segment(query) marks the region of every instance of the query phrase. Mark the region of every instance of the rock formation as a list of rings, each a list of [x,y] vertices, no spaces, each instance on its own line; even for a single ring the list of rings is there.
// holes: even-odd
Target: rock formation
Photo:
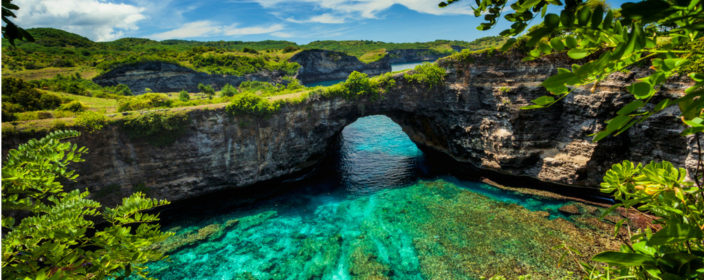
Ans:
[[[398,63],[416,62],[425,61],[434,61],[442,57],[449,55],[448,53],[444,53],[437,51],[429,49],[398,49],[396,50],[391,50],[387,51],[387,55],[389,58],[389,62],[393,64]]]
[[[360,61],[355,57],[339,52],[313,49],[315,50],[305,50],[293,56],[289,61],[297,63],[301,65],[297,77],[300,80],[305,83],[333,80],[345,79],[351,72],[356,71],[371,75],[377,75],[391,71],[391,65],[387,56],[377,61],[367,64]]]
[[[173,63],[156,61],[150,62],[142,62],[118,67],[93,79],[94,82],[102,86],[113,86],[119,84],[124,84],[128,86],[134,94],[140,94],[145,93],[145,88],[149,88],[156,92],[173,92],[184,90],[191,92],[197,92],[199,83],[213,86],[217,91],[227,83],[236,86],[242,82],[248,80],[265,81],[279,81],[286,74],[282,73],[263,71],[242,76],[210,74],[193,70]]]
[[[247,186],[260,182],[287,177],[315,166],[328,151],[342,129],[359,117],[376,114],[385,114],[402,126],[403,130],[424,150],[437,152],[453,158],[459,165],[497,173],[512,178],[533,178],[543,182],[596,189],[605,171],[614,163],[627,159],[636,161],[665,160],[690,168],[696,164],[693,140],[678,136],[681,129],[676,118],[678,108],[672,107],[657,114],[621,135],[593,143],[590,134],[599,131],[618,108],[631,100],[623,85],[635,80],[637,71],[628,74],[616,73],[598,85],[593,94],[588,87],[578,89],[572,94],[550,108],[537,110],[520,110],[531,100],[546,93],[540,82],[570,62],[566,57],[556,56],[523,62],[518,54],[494,54],[484,53],[460,59],[454,58],[443,59],[439,63],[447,72],[444,85],[431,88],[406,81],[401,74],[394,75],[397,84],[379,100],[363,98],[353,100],[313,97],[301,103],[285,105],[276,113],[266,119],[247,116],[231,117],[222,107],[190,110],[190,122],[185,133],[169,146],[157,147],[142,140],[130,138],[119,125],[109,125],[97,133],[86,133],[74,141],[91,149],[84,163],[76,165],[80,175],[78,184],[97,191],[108,186],[121,186],[121,192],[128,192],[137,186],[146,186],[154,196],[175,201],[226,188]],[[681,95],[687,81],[675,79],[665,88],[663,95]],[[25,140],[18,137],[3,137],[3,151]]]

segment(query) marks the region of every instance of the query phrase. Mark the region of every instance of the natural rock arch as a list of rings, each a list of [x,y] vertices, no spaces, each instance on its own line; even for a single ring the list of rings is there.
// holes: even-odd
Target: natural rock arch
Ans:
[[[517,54],[496,55],[481,54],[461,60],[445,59],[439,64],[448,71],[444,85],[432,88],[406,81],[401,74],[394,75],[398,84],[379,99],[364,98],[354,99],[312,97],[302,103],[286,105],[267,119],[248,116],[231,117],[223,108],[189,111],[190,121],[185,133],[169,146],[158,147],[141,140],[132,139],[118,126],[108,126],[98,133],[82,135],[76,142],[91,149],[84,162],[78,166],[80,176],[78,184],[98,192],[114,185],[115,198],[145,186],[155,196],[172,200],[180,200],[227,188],[248,186],[261,182],[283,178],[309,170],[322,159],[337,135],[346,125],[363,116],[382,114],[397,122],[414,142],[424,150],[437,152],[474,168],[510,176],[527,177],[554,184],[597,188],[604,172],[613,163],[626,159],[637,160],[666,159],[678,165],[695,166],[692,140],[680,138],[673,108],[661,112],[643,124],[618,137],[613,137],[593,144],[589,135],[599,130],[614,110],[629,99],[622,84],[635,77],[617,73],[599,85],[593,94],[586,88],[577,90],[560,104],[547,109],[526,111],[519,109],[544,92],[539,83],[555,71],[556,67],[567,63],[566,59],[555,56],[524,63]],[[666,94],[679,94],[682,84],[673,83]],[[3,143],[5,150],[21,141],[7,138]]]

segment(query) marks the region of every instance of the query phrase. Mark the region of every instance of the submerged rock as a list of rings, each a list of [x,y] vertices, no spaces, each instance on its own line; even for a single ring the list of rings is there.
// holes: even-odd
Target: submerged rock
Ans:
[[[570,215],[576,215],[580,214],[580,210],[578,206],[574,204],[568,204],[559,208],[558,210],[562,213]]]

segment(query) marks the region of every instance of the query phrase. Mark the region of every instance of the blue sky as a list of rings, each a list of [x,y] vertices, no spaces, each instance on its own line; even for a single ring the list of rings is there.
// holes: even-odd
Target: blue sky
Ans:
[[[22,27],[55,27],[82,35],[96,41],[108,41],[126,37],[139,37],[157,40],[174,39],[201,40],[239,40],[243,41],[276,40],[285,40],[303,43],[318,40],[369,40],[393,42],[409,42],[430,41],[438,39],[463,40],[469,41],[481,37],[495,35],[506,27],[505,21],[492,30],[482,32],[475,29],[481,21],[472,15],[468,4],[475,1],[463,1],[448,8],[441,9],[437,7],[438,0],[203,0],[197,1],[161,0],[14,0],[21,7],[16,22]],[[617,1],[607,1],[614,5]]]

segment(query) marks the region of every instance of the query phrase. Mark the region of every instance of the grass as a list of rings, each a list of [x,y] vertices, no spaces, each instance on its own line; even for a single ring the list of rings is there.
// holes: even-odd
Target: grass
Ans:
[[[93,67],[47,67],[47,68],[27,70],[14,71],[6,68],[2,69],[2,76],[7,77],[19,78],[26,81],[46,79],[50,79],[55,77],[59,74],[65,76],[72,76],[77,72],[83,79],[91,79],[95,77],[99,74],[99,70]]]
[[[117,112],[117,106],[118,102],[116,99],[108,98],[102,98],[71,94],[67,93],[50,91],[46,90],[41,90],[39,91],[55,94],[67,99],[75,100],[80,102],[87,107],[87,110],[106,113],[113,113]]]
[[[369,63],[380,60],[381,59],[387,54],[386,49],[379,49],[377,50],[373,50],[365,53],[359,57],[359,60],[365,63]]]

